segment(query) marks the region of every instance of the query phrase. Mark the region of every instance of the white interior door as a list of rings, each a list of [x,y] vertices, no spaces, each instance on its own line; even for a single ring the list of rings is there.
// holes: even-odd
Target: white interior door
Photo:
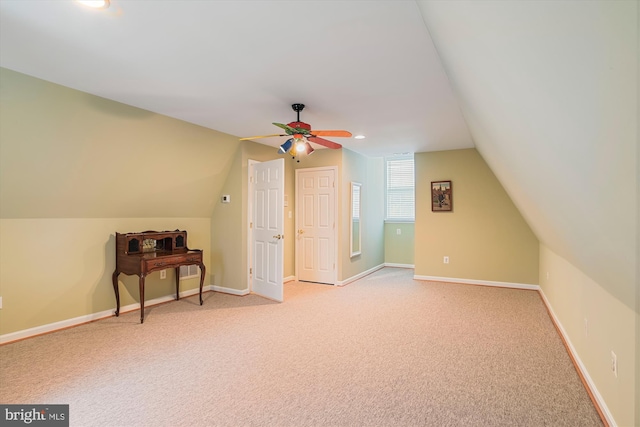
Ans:
[[[284,159],[277,159],[272,161],[257,163],[252,166],[253,171],[252,178],[252,252],[252,292],[277,301],[283,302],[283,291],[284,229],[283,225],[284,179]]]
[[[336,168],[324,168],[300,169],[296,171],[296,272],[298,280],[322,283],[335,284],[336,278],[336,181]]]

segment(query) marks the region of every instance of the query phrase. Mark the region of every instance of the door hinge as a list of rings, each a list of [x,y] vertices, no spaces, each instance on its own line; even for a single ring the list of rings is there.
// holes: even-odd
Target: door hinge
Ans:
[[[253,223],[251,221],[250,223],[250,229],[254,228],[253,227]]]
[[[252,268],[250,268],[250,272],[249,272],[251,276],[252,274]]]

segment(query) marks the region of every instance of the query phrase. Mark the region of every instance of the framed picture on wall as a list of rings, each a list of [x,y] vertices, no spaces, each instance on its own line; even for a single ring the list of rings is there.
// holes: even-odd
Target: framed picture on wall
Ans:
[[[451,181],[432,181],[431,184],[432,208],[432,212],[452,211],[452,185]]]

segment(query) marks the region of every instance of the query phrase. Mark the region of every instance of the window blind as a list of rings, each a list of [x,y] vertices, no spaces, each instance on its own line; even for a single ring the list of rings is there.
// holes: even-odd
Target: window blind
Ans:
[[[413,221],[415,218],[414,160],[412,154],[411,156],[395,157],[386,159],[386,220],[396,220]]]

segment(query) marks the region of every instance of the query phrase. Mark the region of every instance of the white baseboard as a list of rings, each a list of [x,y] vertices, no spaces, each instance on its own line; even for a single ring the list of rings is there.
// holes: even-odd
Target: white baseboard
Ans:
[[[2,335],[0,335],[0,344],[5,344],[11,342],[55,331],[101,319],[114,316],[115,310],[115,308],[107,310],[60,321]],[[173,294],[145,301],[145,308],[162,303],[176,300]],[[140,309],[140,303],[135,303],[120,307],[120,314]],[[179,292],[181,298],[199,294],[199,288]],[[212,286],[208,285],[203,286],[203,292],[212,290]]]
[[[414,269],[416,265],[410,264],[391,263],[384,263],[384,267],[404,268],[410,269]]]
[[[616,427],[617,425],[605,402],[576,351],[569,337],[555,313],[551,305],[543,291],[539,288],[539,293],[552,319],[563,338],[574,361],[582,376],[586,382],[593,397],[596,401],[606,420],[610,427]]]
[[[357,280],[370,274],[385,267],[385,264],[381,264],[379,265],[374,267],[370,269],[351,277],[345,280],[336,282],[336,286],[343,286],[347,284]]]
[[[243,296],[250,294],[249,288],[243,289],[241,290],[214,285],[211,286],[213,291],[230,294],[232,295]],[[288,276],[283,278],[283,283],[297,280],[295,276]]]
[[[230,294],[240,296],[248,295],[250,292],[248,288],[240,290],[236,289],[213,285],[211,287],[213,291]]]
[[[467,279],[443,277],[430,276],[414,275],[414,280],[421,280],[443,282],[447,282],[465,284],[469,284],[485,286],[500,287],[513,288],[517,289],[538,290],[540,289],[539,285],[527,284],[504,282],[490,281]]]

